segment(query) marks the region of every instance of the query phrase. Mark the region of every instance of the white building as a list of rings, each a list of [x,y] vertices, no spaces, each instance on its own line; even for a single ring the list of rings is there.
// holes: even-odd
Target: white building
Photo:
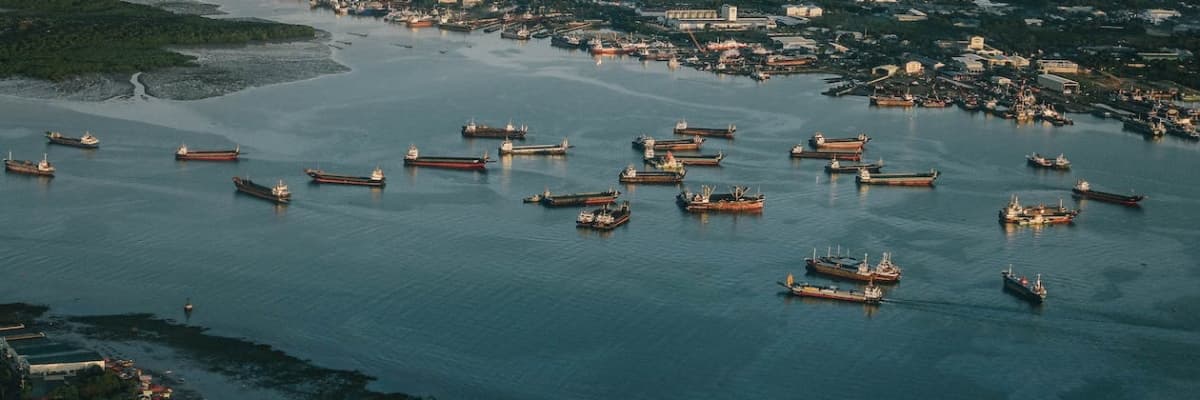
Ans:
[[[1079,66],[1077,63],[1067,60],[1037,60],[1036,64],[1040,73],[1056,73],[1077,74],[1079,71]]]
[[[970,74],[979,74],[984,72],[984,64],[978,60],[978,55],[967,54],[962,56],[952,58],[963,70]]]
[[[1079,91],[1079,86],[1078,82],[1055,75],[1051,74],[1041,74],[1038,78],[1038,84],[1046,89],[1059,92],[1063,94],[1072,94]]]
[[[804,17],[806,18],[819,17],[823,15],[823,10],[821,7],[814,5],[784,5],[782,7],[786,16],[793,17]]]
[[[738,17],[737,6],[723,5],[719,12],[715,10],[666,10],[665,15],[665,24],[680,31],[696,30],[767,30],[776,28],[777,24],[774,19],[763,17]]]
[[[908,61],[905,65],[904,69],[906,74],[911,75],[918,75],[924,73],[924,68],[921,62],[913,60],[915,61]]]
[[[783,50],[808,49],[814,52],[817,48],[817,42],[812,39],[800,36],[784,36],[782,37],[773,37],[772,40],[780,45]]]
[[[1148,9],[1141,13],[1141,18],[1154,24],[1158,24],[1168,19],[1181,17],[1181,13],[1175,10],[1159,9]]]

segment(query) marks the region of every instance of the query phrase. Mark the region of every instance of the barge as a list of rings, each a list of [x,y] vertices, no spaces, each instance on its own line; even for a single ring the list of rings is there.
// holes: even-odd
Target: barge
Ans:
[[[701,193],[692,193],[685,188],[677,197],[677,202],[680,207],[690,212],[718,211],[723,212],[761,212],[764,207],[765,197],[762,193],[752,196],[747,196],[748,188],[740,186],[733,186],[730,193],[714,194],[714,187],[702,186]]]
[[[726,138],[732,139],[736,131],[736,127],[734,124],[730,124],[725,128],[703,128],[689,127],[686,120],[679,120],[674,127],[673,133],[677,135],[698,136],[702,136]]]
[[[200,151],[190,150],[185,143],[180,145],[175,152],[175,160],[181,160],[204,161],[236,161],[240,155],[240,145],[231,150],[210,150]]]
[[[614,229],[619,226],[624,224],[629,221],[631,215],[629,202],[625,201],[615,210],[611,210],[607,204],[598,209],[581,211],[577,219],[576,226],[582,228],[588,228],[605,231]]]
[[[1025,207],[1020,204],[1017,196],[1013,194],[1007,206],[999,211],[998,216],[1000,224],[1031,225],[1041,225],[1064,224],[1072,223],[1074,218],[1079,214],[1080,210],[1074,210],[1064,207],[1061,201],[1057,207],[1049,207],[1044,204],[1036,206]]]
[[[847,138],[827,138],[820,132],[816,132],[808,142],[813,148],[818,149],[828,148],[829,149],[849,149],[858,150],[862,149],[871,138],[863,133],[860,133],[857,137]]]
[[[934,182],[940,174],[936,169],[932,169],[927,173],[897,173],[873,174],[865,169],[860,169],[856,178],[856,183],[864,185],[884,185],[907,186],[933,186]]]
[[[862,260],[847,256],[827,254],[826,256],[818,257],[814,248],[812,258],[805,258],[806,268],[810,271],[831,276],[861,281],[899,282],[901,275],[901,269],[893,264],[889,253],[883,253],[883,258],[874,268],[868,262],[865,254]]]
[[[565,155],[568,149],[572,147],[565,137],[560,144],[554,145],[535,145],[515,146],[510,138],[506,138],[499,148],[499,155]]]
[[[1035,153],[1025,156],[1029,165],[1039,168],[1065,170],[1070,169],[1071,165],[1070,161],[1061,153],[1056,158],[1052,159],[1047,158],[1035,152]]]
[[[883,299],[883,294],[881,289],[870,282],[862,292],[851,290],[840,290],[834,286],[818,286],[805,283],[801,283],[795,282],[793,277],[790,273],[783,282],[777,282],[782,286],[788,289],[791,294],[802,297],[812,297],[859,303],[876,304],[880,303]]]
[[[915,100],[911,95],[897,96],[886,96],[872,95],[870,98],[870,105],[878,107],[913,107],[915,104]]]
[[[504,127],[491,127],[487,125],[477,124],[472,120],[467,124],[462,126],[461,131],[462,136],[476,138],[489,138],[512,139],[523,140],[527,132],[527,126],[515,127],[510,120]]]
[[[860,161],[862,157],[862,150],[854,151],[816,151],[806,150],[802,144],[797,144],[790,150],[790,158],[828,159],[852,161]]]
[[[4,161],[5,169],[8,172],[39,176],[54,177],[56,170],[54,166],[49,162],[45,153],[43,159],[36,162],[29,160],[15,160],[10,152],[8,156]]]
[[[874,163],[860,163],[856,162],[850,163],[842,163],[836,159],[831,159],[829,163],[824,168],[825,172],[830,174],[837,173],[856,173],[860,170],[866,170],[872,173],[878,173],[881,169],[884,161],[880,160]]]
[[[644,149],[649,148],[655,150],[698,150],[704,142],[703,138],[699,136],[694,136],[690,139],[670,139],[658,140],[646,135],[641,135],[632,142],[633,148]]]
[[[304,172],[311,177],[313,182],[320,183],[340,184],[366,186],[381,187],[385,185],[385,177],[382,168],[376,167],[369,176],[362,177],[333,174],[328,173],[320,169],[305,169]]]
[[[80,148],[91,149],[95,149],[99,147],[99,139],[92,135],[90,132],[86,131],[82,137],[76,138],[67,137],[56,131],[47,131],[45,135],[50,143]]]
[[[1099,191],[1095,190],[1090,187],[1090,183],[1085,180],[1079,180],[1072,190],[1074,196],[1084,198],[1113,203],[1120,204],[1127,206],[1138,206],[1140,201],[1144,200],[1146,196],[1138,194],[1125,195],[1114,193]]]
[[[664,170],[681,169],[684,165],[693,166],[719,166],[724,157],[723,152],[719,152],[715,154],[685,155],[676,155],[669,150],[665,156],[656,156],[653,148],[645,148],[643,159],[645,163]]]
[[[280,179],[274,187],[269,187],[257,184],[247,178],[233,177],[233,181],[238,191],[244,193],[281,204],[285,204],[290,202],[291,194],[286,184]]]
[[[418,148],[414,145],[410,145],[404,160],[404,166],[423,166],[454,169],[483,170],[486,168],[486,163],[491,162],[486,153],[479,157],[438,157],[420,156]]]
[[[666,184],[677,184],[683,181],[686,171],[682,169],[675,171],[639,171],[632,165],[630,165],[619,174],[619,182],[624,183]]]
[[[609,189],[608,191],[598,192],[586,192],[556,195],[553,194],[548,190],[539,195],[535,195],[525,199],[526,202],[537,202],[545,206],[554,207],[609,204],[616,201],[620,194],[617,190]]]
[[[1022,276],[1018,277],[1012,270],[1011,264],[1008,270],[1002,272],[1002,276],[1005,289],[1021,298],[1037,304],[1043,303],[1047,295],[1047,291],[1042,284],[1039,273],[1031,286],[1026,277]]]

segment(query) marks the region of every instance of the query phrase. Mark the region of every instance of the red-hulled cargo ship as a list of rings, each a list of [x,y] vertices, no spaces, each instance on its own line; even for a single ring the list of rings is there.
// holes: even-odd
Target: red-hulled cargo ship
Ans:
[[[802,144],[796,144],[791,150],[789,155],[793,158],[828,159],[833,159],[851,161],[860,161],[862,157],[862,150],[850,151],[816,151],[806,150]]]
[[[704,142],[704,138],[698,136],[694,136],[690,139],[668,139],[658,140],[646,135],[641,135],[632,142],[633,147],[640,149],[650,148],[656,150],[698,150]]]
[[[8,156],[4,161],[6,171],[16,173],[49,177],[53,177],[56,170],[54,166],[48,162],[46,154],[43,155],[43,160],[36,162],[28,160],[15,160],[10,152]]]
[[[491,162],[486,152],[482,157],[438,157],[420,156],[418,148],[414,145],[411,145],[405,157],[404,164],[407,166],[423,166],[454,169],[485,170],[487,162]]]
[[[377,167],[372,172],[370,176],[349,176],[345,175],[331,174],[319,169],[305,169],[304,172],[311,177],[314,182],[321,183],[341,184],[352,185],[380,187],[385,185],[386,178],[381,168]]]
[[[862,149],[871,138],[861,132],[857,137],[847,138],[827,138],[820,132],[816,132],[809,141],[810,146],[817,149],[841,149],[858,150]]]
[[[927,173],[899,173],[873,174],[866,169],[860,169],[856,178],[857,184],[870,185],[914,186],[932,186],[940,174],[937,170],[932,169]]]
[[[784,282],[777,282],[788,290],[794,295],[804,297],[813,297],[852,302],[874,304],[880,303],[883,299],[883,294],[881,289],[873,284],[873,282],[868,284],[862,292],[851,290],[840,290],[834,286],[819,286],[795,282],[793,277],[790,273]]]
[[[753,196],[747,196],[748,188],[740,186],[734,186],[730,193],[713,194],[714,187],[702,186],[701,193],[691,193],[685,188],[677,197],[677,202],[681,208],[691,212],[719,211],[726,212],[762,212],[766,197],[760,193]]]
[[[702,128],[690,127],[685,119],[677,122],[673,131],[677,135],[698,136],[703,136],[725,138],[733,138],[736,131],[736,127],[734,124],[730,124],[725,128]]]
[[[1065,208],[1061,201],[1057,207],[1049,207],[1043,204],[1036,206],[1024,207],[1020,204],[1017,196],[1013,195],[1005,208],[1000,210],[998,214],[999,222],[1003,224],[1030,225],[1038,225],[1067,224],[1072,223],[1074,218],[1079,214],[1079,210],[1074,210]]]
[[[207,161],[237,161],[240,154],[240,145],[231,150],[212,150],[200,151],[190,150],[186,144],[181,144],[175,153],[175,160],[182,160]]]

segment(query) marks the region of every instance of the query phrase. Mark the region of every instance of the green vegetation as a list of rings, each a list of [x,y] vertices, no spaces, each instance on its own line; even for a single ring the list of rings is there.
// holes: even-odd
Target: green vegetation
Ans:
[[[132,398],[135,394],[136,385],[133,380],[123,381],[113,372],[97,367],[93,367],[87,370],[79,372],[77,376],[69,379],[67,384],[56,387],[46,396],[51,399],[62,400],[124,400]]]
[[[181,15],[149,6],[127,3],[117,0],[0,0],[0,29],[0,77],[17,75],[58,81],[84,73],[129,73],[190,64],[192,58],[163,49],[170,45],[239,44],[257,40],[302,39],[314,37],[314,31],[311,27],[267,22],[212,19],[193,15]]]

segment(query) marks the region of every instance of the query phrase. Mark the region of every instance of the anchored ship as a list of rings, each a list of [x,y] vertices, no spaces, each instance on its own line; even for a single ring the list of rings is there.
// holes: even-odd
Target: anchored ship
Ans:
[[[273,187],[269,187],[257,184],[247,178],[233,177],[233,181],[238,191],[250,195],[282,204],[289,203],[291,194],[286,184],[281,180]]]
[[[999,221],[1003,224],[1032,225],[1039,225],[1062,224],[1072,223],[1074,218],[1079,214],[1079,210],[1068,209],[1064,207],[1061,200],[1058,207],[1048,207],[1044,204],[1036,206],[1024,207],[1020,204],[1017,196],[1013,194],[1007,206],[999,211]]]
[[[1144,200],[1147,196],[1136,194],[1125,195],[1113,193],[1094,190],[1086,180],[1079,180],[1072,190],[1074,196],[1131,206],[1138,206],[1140,201]]]
[[[933,186],[934,182],[940,174],[937,170],[932,169],[927,173],[899,173],[873,174],[865,169],[860,169],[856,178],[857,184],[874,185],[920,186]]]
[[[653,166],[659,169],[670,170],[677,170],[682,169],[684,165],[695,166],[718,166],[724,157],[723,152],[719,152],[715,154],[685,155],[676,155],[669,150],[665,156],[656,156],[653,148],[648,147],[644,149],[644,162]]]
[[[816,151],[806,150],[802,144],[797,144],[790,150],[790,157],[795,158],[826,159],[833,159],[851,161],[860,161],[862,156],[861,150],[851,151]]]
[[[565,155],[568,149],[575,146],[569,145],[567,138],[564,138],[560,144],[554,145],[537,145],[515,146],[509,138],[506,138],[499,148],[499,155]]]
[[[1018,277],[1014,274],[1010,265],[1008,270],[1002,272],[1002,277],[1004,281],[1004,288],[1008,291],[1017,295],[1017,296],[1032,302],[1040,304],[1044,301],[1047,295],[1047,291],[1042,284],[1039,273],[1035,281],[1032,286],[1026,277],[1022,276]]]
[[[16,173],[41,176],[53,177],[56,170],[54,166],[48,162],[46,154],[43,155],[43,160],[36,162],[28,160],[15,160],[10,152],[8,156],[4,161],[6,171]]]
[[[319,169],[305,169],[304,172],[311,177],[314,182],[321,183],[343,184],[350,185],[371,186],[380,187],[385,185],[385,177],[381,168],[377,167],[372,171],[371,176],[361,177],[343,175],[331,174]]]
[[[615,210],[611,210],[607,204],[598,209],[581,211],[576,222],[577,227],[589,228],[599,230],[611,230],[627,222],[631,215],[629,202],[625,201]]]
[[[735,124],[730,124],[725,128],[703,128],[689,127],[686,120],[678,120],[673,131],[676,135],[699,136],[703,136],[727,138],[733,138],[736,128]]]
[[[49,143],[64,145],[74,147],[90,149],[95,149],[99,147],[99,139],[92,135],[90,132],[86,131],[82,137],[76,138],[67,137],[58,132],[53,131],[49,131],[45,133]]]
[[[827,275],[862,281],[896,282],[900,280],[901,274],[901,269],[892,263],[890,253],[883,253],[883,258],[874,268],[868,262],[865,254],[862,260],[847,256],[842,256],[839,248],[839,254],[835,256],[829,253],[825,256],[818,257],[814,248],[812,258],[805,258],[806,268],[810,271]]]
[[[624,183],[670,184],[677,184],[683,181],[686,171],[681,169],[677,171],[639,171],[632,165],[628,165],[619,175],[619,182]]]
[[[633,147],[640,149],[650,148],[656,150],[698,150],[704,141],[704,137],[694,136],[690,139],[670,139],[658,140],[646,135],[641,135],[632,142]]]
[[[813,148],[820,149],[828,148],[829,149],[852,149],[857,150],[861,149],[872,139],[861,132],[857,137],[849,138],[827,138],[820,132],[816,132],[808,142]]]
[[[1040,168],[1055,169],[1065,170],[1066,169],[1070,169],[1071,163],[1062,153],[1053,159],[1046,158],[1035,152],[1033,154],[1026,156],[1029,165]]]
[[[790,273],[783,282],[777,282],[782,286],[786,288],[794,295],[804,297],[813,297],[852,302],[875,304],[880,303],[883,299],[883,294],[881,289],[873,284],[873,282],[868,284],[862,292],[851,290],[840,290],[835,286],[818,286],[805,283],[799,283],[795,282],[793,277]]]
[[[709,186],[702,186],[701,193],[692,193],[685,188],[677,197],[677,203],[686,210],[692,212],[718,211],[741,212],[761,212],[764,206],[765,196],[760,193],[753,196],[747,196],[748,188],[741,186],[733,186],[730,193],[714,194],[714,188]]]
[[[212,150],[200,151],[190,150],[185,143],[180,145],[175,153],[175,160],[182,160],[207,161],[237,161],[240,154],[240,144],[232,150]]]
[[[863,169],[873,173],[878,173],[883,165],[882,159],[874,163],[859,163],[855,162],[851,163],[842,163],[836,159],[831,159],[829,163],[824,168],[827,173],[855,173]]]
[[[461,169],[482,170],[486,168],[486,163],[491,162],[486,152],[480,157],[438,157],[420,156],[418,148],[414,145],[410,145],[404,160],[405,166],[423,166],[456,169]]]
[[[620,194],[618,191],[611,189],[601,192],[586,192],[556,195],[551,193],[547,188],[542,194],[531,196],[525,199],[525,202],[537,202],[543,205],[553,207],[591,205],[599,205],[613,203]]]
[[[504,127],[492,127],[480,124],[476,124],[473,119],[467,124],[462,127],[461,132],[463,137],[513,139],[523,140],[527,132],[527,126],[515,127],[510,120]]]

